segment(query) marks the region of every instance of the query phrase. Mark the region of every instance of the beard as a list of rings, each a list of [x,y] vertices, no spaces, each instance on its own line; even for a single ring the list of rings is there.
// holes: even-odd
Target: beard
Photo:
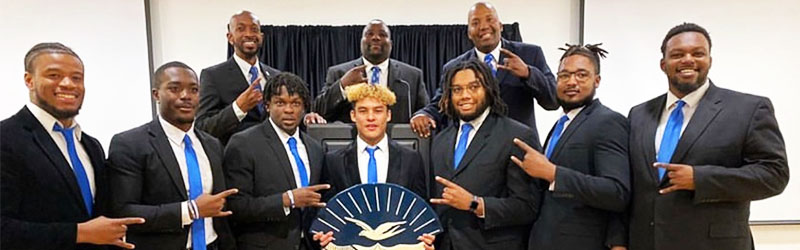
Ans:
[[[596,94],[596,89],[592,89],[592,92],[587,96],[584,99],[573,102],[569,102],[560,98],[557,97],[557,101],[559,105],[563,108],[565,112],[567,112],[573,109],[588,105],[594,100],[595,92]]]
[[[50,114],[58,120],[60,120],[72,118],[78,115],[79,111],[82,106],[82,102],[76,110],[60,110],[56,107],[46,102],[37,91],[35,94],[37,101],[38,106]]]
[[[248,59],[257,56],[258,52],[260,49],[260,47],[258,47],[253,51],[249,51],[243,46],[244,41],[237,43],[233,43],[235,44],[234,47],[243,54],[245,58],[242,59]]]
[[[466,114],[458,113],[457,111],[457,115],[460,120],[468,122],[473,120],[475,119],[484,113],[484,112],[488,107],[488,102],[484,101],[481,105],[474,113],[470,114]]]
[[[695,82],[685,83],[680,82],[677,76],[673,76],[669,78],[669,85],[678,91],[683,94],[686,95],[694,91],[700,87],[706,82],[707,76],[707,72],[699,74]]]

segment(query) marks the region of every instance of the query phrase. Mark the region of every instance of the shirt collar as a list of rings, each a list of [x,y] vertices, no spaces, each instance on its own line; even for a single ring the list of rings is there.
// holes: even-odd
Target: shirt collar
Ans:
[[[53,131],[55,124],[57,124],[63,128],[63,124],[59,121],[52,115],[37,105],[30,102],[25,105],[33,115],[40,123],[47,132]],[[71,128],[74,128],[73,132],[78,140],[80,141],[82,137],[82,131],[80,126],[74,118],[73,120]]]
[[[267,118],[269,121],[273,129],[274,129],[282,143],[287,143],[290,137],[294,137],[298,142],[298,144],[302,142],[300,142],[299,131],[299,127],[295,129],[295,130],[294,134],[290,135],[283,130],[274,123],[271,118]]]
[[[699,88],[692,92],[686,95],[682,99],[685,103],[686,107],[696,108],[700,100],[706,93],[710,85],[708,79],[699,87]],[[669,110],[675,103],[679,99],[671,91],[667,91],[667,101],[665,106],[665,110]]]
[[[366,70],[369,76],[370,73],[371,75],[371,70],[373,66],[378,66],[379,69],[380,67],[381,73],[386,73],[388,68],[389,60],[389,58],[386,59],[382,62],[376,65],[374,65],[365,58],[362,57],[363,64],[366,66]]]
[[[250,70],[251,66],[256,66],[259,72],[263,72],[260,66],[260,62],[258,58],[259,57],[256,57],[256,61],[254,65],[249,64],[248,62],[241,58],[236,54],[234,53],[233,57],[235,61],[245,75],[246,77]]]
[[[569,121],[575,120],[573,119],[587,106],[582,106],[578,108],[575,108],[564,114],[561,115],[567,115]]]
[[[367,147],[374,147],[366,142],[359,136],[358,135],[356,140],[357,144],[357,152],[365,152]],[[374,146],[377,146],[379,151],[384,151],[388,149],[388,135],[384,134],[383,138]]]
[[[491,107],[487,107],[485,111],[479,116],[471,121],[467,122],[462,120],[460,120],[459,126],[459,130],[462,125],[466,123],[470,123],[472,126],[474,131],[477,131],[488,116],[490,112]]]
[[[193,142],[199,140],[194,132],[193,123],[189,130],[185,132],[165,120],[159,114],[159,122],[166,135],[168,139],[174,143],[179,145],[183,145],[183,139],[187,134]]]
[[[495,63],[497,63],[499,61],[501,45],[502,45],[502,38],[495,47],[490,53],[494,58]],[[483,62],[486,55],[486,54],[482,52],[476,48],[474,48],[475,51],[477,56],[480,61]]]

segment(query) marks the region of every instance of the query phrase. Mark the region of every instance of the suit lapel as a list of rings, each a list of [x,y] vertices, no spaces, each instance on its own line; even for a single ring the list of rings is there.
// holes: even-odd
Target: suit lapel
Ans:
[[[498,84],[501,86],[506,77],[508,76],[509,72],[506,70],[499,70],[498,68],[496,77],[498,80]],[[503,39],[501,41],[501,48],[503,48],[513,52],[514,53],[516,53],[515,48],[512,48],[510,43],[507,40]],[[498,59],[497,64],[502,64],[504,59],[507,57],[501,52]]]
[[[496,119],[493,114],[489,114],[486,118],[481,126],[469,144],[466,152],[458,166],[454,175],[454,177],[465,170],[470,164],[469,164],[478,154],[482,150],[489,138],[493,129]]]
[[[151,145],[161,161],[162,165],[169,175],[174,187],[178,190],[180,194],[184,199],[188,199],[187,192],[181,172],[180,167],[169,141],[158,120],[154,120],[148,127],[148,131],[151,137],[150,140]]]
[[[342,160],[343,168],[346,173],[348,183],[345,183],[349,186],[359,184],[361,184],[361,179],[360,175],[358,162],[357,158],[358,152],[355,140],[343,151],[344,155],[343,154]]]
[[[206,134],[195,128],[194,130],[203,147],[203,149],[208,159],[209,163],[212,173],[212,179],[213,183],[212,190],[212,194],[214,194],[222,191],[226,188],[224,184],[224,175],[222,167],[222,155],[219,154],[220,152],[212,148],[212,139]]]
[[[441,135],[438,135],[437,137],[441,136],[442,140],[444,140],[444,155],[442,156],[445,160],[445,165],[441,166],[447,171],[444,171],[444,177],[451,180],[454,176],[453,158],[454,154],[456,138],[458,133],[457,125],[458,126],[457,120],[455,123],[444,130]]]
[[[655,139],[658,125],[666,100],[666,94],[665,94],[652,101],[648,102],[645,107],[647,116],[643,117],[642,124],[643,128],[641,133],[640,147],[644,148],[647,170],[652,180],[652,182],[659,186],[658,170],[650,166],[652,163],[656,162],[656,157],[657,153],[655,149]]]
[[[305,144],[307,155],[309,162],[310,167],[308,167],[310,171],[309,175],[309,185],[314,185],[319,183],[321,171],[322,171],[322,159],[319,159],[324,155],[321,149],[315,145],[312,145],[311,140],[305,132],[300,131],[300,136]]]
[[[264,134],[267,143],[271,149],[274,155],[278,157],[278,161],[277,162],[280,168],[283,172],[289,184],[291,184],[293,188],[298,186],[295,180],[293,170],[288,156],[282,142],[273,128],[269,123],[269,121],[265,121],[259,125],[262,126]]]
[[[389,157],[387,174],[386,181],[388,183],[393,183],[405,186],[409,183],[402,182],[403,178],[402,177],[403,172],[402,165],[401,153],[398,147],[400,146],[390,139],[389,140],[388,146],[389,148]]]
[[[551,159],[556,159],[560,153],[566,143],[575,132],[582,124],[590,116],[592,112],[598,105],[594,105],[600,102],[596,98],[591,104],[587,106],[580,112],[563,132],[553,150]]]
[[[704,97],[701,98],[695,112],[686,127],[686,129],[682,134],[677,145],[674,153],[671,158],[671,162],[677,163],[681,163],[691,147],[707,128],[723,107],[721,104],[722,100],[717,95],[717,88],[709,81],[710,85]]]

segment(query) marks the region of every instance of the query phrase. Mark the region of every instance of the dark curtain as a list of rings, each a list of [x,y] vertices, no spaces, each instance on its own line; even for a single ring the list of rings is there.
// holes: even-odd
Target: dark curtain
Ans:
[[[266,64],[283,71],[291,72],[298,75],[308,83],[312,96],[317,96],[324,86],[325,76],[328,67],[361,57],[360,42],[364,25],[340,26],[275,26],[267,25],[260,27],[265,36],[258,58]],[[399,25],[389,26],[393,45],[392,52],[390,57],[417,67],[423,71],[425,84],[431,97],[439,85],[439,81],[443,65],[449,60],[472,48],[472,42],[467,38],[467,25]],[[518,23],[504,25],[502,35],[506,39],[514,41],[522,41]],[[228,44],[228,56],[232,56],[233,48]]]

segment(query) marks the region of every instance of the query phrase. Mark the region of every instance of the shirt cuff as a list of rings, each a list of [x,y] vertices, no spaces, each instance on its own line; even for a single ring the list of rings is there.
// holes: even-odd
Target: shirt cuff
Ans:
[[[247,113],[241,110],[240,106],[239,108],[238,106],[235,101],[234,101],[231,106],[232,106],[234,113],[238,120],[239,121],[241,121],[246,117]]]
[[[413,116],[412,116],[411,120],[412,120],[417,117],[421,116],[425,116],[430,118],[432,119],[430,115],[428,115],[425,113],[419,113],[417,114]]]
[[[188,207],[189,201],[184,201],[186,202],[181,202],[181,206],[180,204],[181,210],[181,218],[182,226],[190,225],[193,221],[191,219],[189,214]]]
[[[291,210],[291,208],[287,207],[283,207],[284,214],[287,216],[290,214]]]
[[[549,191],[554,191],[555,185],[555,180],[552,182],[551,182],[548,188]]]

